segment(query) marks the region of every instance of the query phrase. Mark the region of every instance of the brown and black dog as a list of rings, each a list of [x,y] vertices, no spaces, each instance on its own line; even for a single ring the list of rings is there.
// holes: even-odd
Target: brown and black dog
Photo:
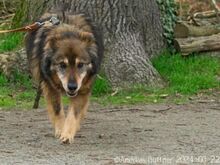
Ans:
[[[25,40],[28,59],[33,78],[40,83],[46,100],[49,117],[55,129],[55,136],[60,139],[64,143],[71,143],[74,139],[76,132],[80,127],[80,121],[83,119],[89,104],[89,99],[93,82],[96,74],[99,69],[103,54],[104,49],[102,35],[99,29],[93,24],[89,18],[82,14],[76,15],[66,15],[65,18],[59,14],[55,16],[62,23],[56,24],[52,24],[49,20],[53,17],[54,19],[54,14],[46,14],[38,21],[45,23],[39,29],[28,33]],[[67,114],[65,115],[61,99],[63,92],[70,98],[70,103]]]

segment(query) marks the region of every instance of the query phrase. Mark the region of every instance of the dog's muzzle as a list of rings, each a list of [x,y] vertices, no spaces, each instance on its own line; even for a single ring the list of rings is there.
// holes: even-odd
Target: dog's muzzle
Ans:
[[[77,91],[78,85],[74,82],[69,82],[67,86],[68,90],[67,92],[66,90],[67,96],[71,97],[75,97],[77,95]]]

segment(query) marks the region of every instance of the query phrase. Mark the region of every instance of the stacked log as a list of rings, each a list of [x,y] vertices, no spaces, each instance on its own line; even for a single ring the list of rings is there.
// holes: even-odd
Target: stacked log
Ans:
[[[213,27],[209,26],[196,26],[190,25],[184,22],[180,22],[176,24],[174,31],[174,37],[177,38],[181,38],[194,37],[207,36],[211,36],[209,35],[220,33],[220,28]]]
[[[177,51],[181,52],[182,55],[189,55],[190,53],[197,52],[201,52],[216,51],[220,50],[220,35],[219,33],[214,35],[208,36],[197,37],[179,38],[174,40],[174,45]]]
[[[175,28],[174,37],[175,35],[174,46],[177,51],[181,52],[182,55],[188,55],[195,52],[200,52],[215,51],[219,51],[220,49],[220,28],[219,28],[212,26],[194,26],[183,22],[178,22]]]

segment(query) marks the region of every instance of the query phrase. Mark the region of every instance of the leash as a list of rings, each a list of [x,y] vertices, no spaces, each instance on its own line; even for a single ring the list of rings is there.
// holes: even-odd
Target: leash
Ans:
[[[1,30],[0,33],[4,33],[17,32],[24,32],[33,31],[38,29],[45,23],[36,22],[30,25],[27,25],[27,26],[15,29],[7,30]]]
[[[0,34],[4,33],[17,32],[29,32],[34,31],[38,29],[47,23],[47,22],[53,25],[59,25],[60,23],[59,19],[55,17],[51,17],[49,21],[41,22],[34,22],[33,24],[25,26],[20,28],[8,30],[0,30]]]

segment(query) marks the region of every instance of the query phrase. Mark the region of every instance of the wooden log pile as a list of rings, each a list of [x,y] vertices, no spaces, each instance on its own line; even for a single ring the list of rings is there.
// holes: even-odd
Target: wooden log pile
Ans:
[[[174,46],[177,51],[181,52],[182,55],[188,55],[195,52],[208,52],[219,51],[220,49],[220,20],[218,23],[218,18],[220,15],[219,13],[215,14],[214,11],[213,12],[209,12],[199,13],[194,14],[193,19],[192,19],[188,22],[178,22],[174,30],[174,37],[175,35]],[[201,20],[198,24],[198,21],[195,19],[203,19],[205,18],[207,20],[215,18],[217,23],[212,23],[205,25],[201,25]]]

